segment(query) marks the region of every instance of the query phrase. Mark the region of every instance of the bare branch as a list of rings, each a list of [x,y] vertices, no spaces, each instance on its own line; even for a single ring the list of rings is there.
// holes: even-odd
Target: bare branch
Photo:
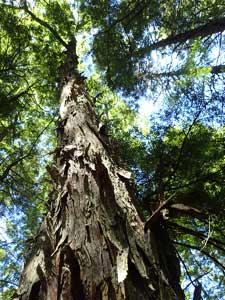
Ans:
[[[182,243],[177,241],[173,241],[174,244],[178,245],[191,249],[196,250],[200,252],[206,256],[210,259],[219,267],[220,267],[220,268],[224,275],[225,275],[225,266],[217,260],[214,256],[210,255],[207,251],[203,250],[200,251],[200,248],[194,245],[187,244],[182,242]],[[185,288],[186,289],[188,286],[185,287]]]
[[[153,50],[164,47],[179,43],[183,43],[191,39],[196,39],[194,38],[200,37],[202,38],[211,35],[215,33],[222,32],[225,30],[225,17],[223,17],[223,18],[211,20],[207,23],[205,24],[185,32],[170,36],[165,39],[158,41],[144,48],[138,50],[139,55],[140,54],[147,54]]]
[[[167,224],[169,227],[173,227],[177,229],[179,231],[183,233],[189,234],[203,240],[207,238],[208,237],[204,234],[183,226],[173,222],[167,222]],[[208,240],[208,244],[210,244],[223,252],[225,252],[225,247],[222,246],[225,246],[225,243],[217,239],[213,238],[209,238]]]

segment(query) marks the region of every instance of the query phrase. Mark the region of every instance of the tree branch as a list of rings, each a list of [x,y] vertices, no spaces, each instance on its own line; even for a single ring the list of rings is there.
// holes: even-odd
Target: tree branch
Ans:
[[[27,3],[27,1],[23,1],[23,6],[21,8],[31,16],[33,20],[34,20],[41,25],[48,29],[62,45],[67,49],[68,45],[60,36],[56,30],[50,25],[45,21],[36,16],[33,12],[29,10]]]
[[[200,252],[206,256],[214,262],[215,264],[216,265],[221,268],[221,270],[225,276],[225,266],[221,263],[214,257],[207,252],[208,251],[202,250],[198,247],[193,245],[188,244],[179,242],[177,241],[173,241],[174,244],[178,245],[191,249],[196,250]],[[183,289],[185,289],[189,286],[187,286]]]
[[[144,48],[138,50],[138,54],[144,55],[147,54],[153,50],[164,47],[179,43],[183,43],[191,39],[196,39],[194,38],[200,37],[202,38],[211,35],[215,33],[222,32],[225,30],[225,17],[223,17],[223,18],[211,20],[207,23],[198,27],[182,33],[176,35],[172,35],[164,39],[154,43]]]
[[[157,78],[168,77],[176,77],[184,75],[188,75],[190,72],[186,68],[182,68],[177,70],[172,71],[155,73],[144,74],[142,75],[140,74],[138,75],[140,79],[144,78],[145,79]],[[213,75],[216,75],[225,73],[225,65],[217,65],[215,66],[201,66],[194,68],[191,69],[192,72],[196,74],[200,73],[205,70],[204,69],[208,68],[209,70],[208,72]]]
[[[175,248],[177,255],[183,266],[190,281],[191,282],[188,284],[192,284],[195,288],[195,284],[191,277],[191,276],[186,265],[184,261],[179,253],[176,248]]]
[[[207,105],[209,103],[206,103],[206,105],[198,111],[193,120],[191,125],[189,127],[187,131],[187,132],[184,133],[184,138],[181,145],[178,156],[176,163],[176,165],[174,166],[172,174],[171,173],[168,179],[165,183],[164,185],[164,189],[171,181],[176,174],[179,168],[183,153],[185,147],[187,142],[187,140],[191,132],[191,131],[198,120],[199,117],[203,110]]]
[[[23,10],[32,17],[32,19],[38,23],[43,26],[51,32],[60,43],[61,44],[67,49],[68,47],[68,43],[65,42],[58,33],[50,24],[36,16],[28,7],[27,2],[26,0],[21,0],[21,5],[19,6],[20,7],[9,4],[0,4],[0,5],[4,7],[8,7],[14,9],[21,10],[21,9]]]
[[[203,240],[207,239],[207,236],[204,234],[200,232],[195,231],[189,228],[183,226],[173,222],[168,221],[167,224],[169,227],[173,227],[177,229],[181,232],[184,233],[189,234]],[[212,238],[208,238],[207,243],[210,244],[223,252],[225,252],[225,248],[221,247],[224,246],[225,246],[225,243],[218,240],[219,239]]]
[[[0,281],[0,285],[4,285],[4,286],[8,285],[12,285],[16,287],[18,287],[18,283],[17,285],[16,283],[9,280],[7,280],[1,279]]]
[[[9,164],[5,170],[0,176],[0,181],[3,181],[8,175],[11,169],[24,159],[30,156],[32,152],[32,151],[41,135],[43,134],[46,129],[47,129],[54,120],[55,119],[55,115],[50,121],[38,135],[35,140],[32,144],[28,152],[22,156],[15,160],[10,164]]]

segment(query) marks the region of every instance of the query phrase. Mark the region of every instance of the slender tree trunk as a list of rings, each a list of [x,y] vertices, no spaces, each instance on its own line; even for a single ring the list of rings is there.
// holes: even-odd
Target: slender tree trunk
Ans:
[[[30,251],[21,277],[19,289],[15,295],[16,300],[120,300],[124,299],[135,300],[157,299],[164,300],[181,300],[185,298],[179,284],[180,269],[176,255],[165,228],[159,223],[154,224],[150,230],[144,232],[144,223],[140,218],[133,204],[132,196],[127,189],[129,173],[117,166],[110,156],[110,147],[98,131],[98,121],[93,108],[91,100],[85,89],[84,80],[77,72],[72,72],[71,57],[69,57],[61,72],[62,86],[60,105],[59,143],[56,150],[55,163],[49,169],[53,182],[53,190],[49,197],[48,208],[48,213]]]

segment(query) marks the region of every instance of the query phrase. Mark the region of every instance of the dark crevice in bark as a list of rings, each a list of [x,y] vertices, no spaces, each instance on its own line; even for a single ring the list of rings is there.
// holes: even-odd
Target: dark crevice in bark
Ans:
[[[70,163],[68,161],[69,158],[65,158],[66,160],[65,169],[64,167],[64,172],[63,176],[66,178],[68,174],[69,166],[70,168]]]
[[[157,280],[157,275],[155,271],[154,264],[152,262],[140,246],[136,243],[136,246],[139,253],[142,258],[144,263],[148,268],[147,267],[149,278],[150,278],[154,281],[156,282]]]
[[[103,201],[102,202],[106,210],[109,214],[114,216],[115,212],[115,211],[119,211],[119,207],[117,207],[115,199],[114,190],[114,188],[108,174],[107,168],[103,165],[100,156],[95,159],[97,160],[96,167],[96,171],[93,172],[96,181],[99,188],[100,196]]]
[[[91,243],[90,230],[88,225],[85,226],[85,227],[87,235],[87,242]]]
[[[161,223],[157,223],[152,226],[152,232],[153,232],[158,253],[158,262],[159,264],[157,269],[162,270],[169,282],[169,283],[173,288],[177,295],[179,295],[181,298],[185,296],[184,295],[179,284],[179,279],[181,274],[179,264],[179,260],[177,256],[175,248],[172,243],[168,233],[165,225]]]
[[[73,300],[84,300],[84,291],[83,286],[80,275],[80,270],[79,263],[70,247],[66,245],[61,253],[61,262],[62,268],[64,268],[68,273],[69,271],[69,278],[63,277],[60,279],[65,281],[61,283],[62,288],[64,287],[67,291],[68,287],[70,290],[68,294],[69,298],[65,299],[66,300],[70,299]],[[63,291],[59,292],[59,299],[61,300],[60,296],[62,292]],[[70,294],[72,297],[70,298]]]
[[[39,292],[40,294],[41,282],[40,280],[38,281],[33,284],[29,298],[29,300],[41,300],[40,297]]]
[[[86,174],[84,177],[84,188],[85,194],[90,195],[91,193],[90,186],[89,182],[88,177]]]
[[[101,157],[97,157],[96,170],[96,178],[99,189],[101,199],[101,203],[104,208],[106,215],[108,215],[108,219],[110,223],[111,228],[115,228],[113,230],[116,237],[120,242],[123,245],[127,245],[127,238],[125,233],[124,235],[124,228],[126,228],[126,225],[124,221],[123,214],[120,207],[117,205],[115,197],[115,192],[113,184],[108,173],[107,169],[104,165],[101,160]]]
[[[108,289],[109,300],[116,300],[116,293],[111,281],[112,280],[108,280],[108,285],[109,291]]]
[[[105,238],[106,248],[108,250],[110,262],[112,266],[115,265],[116,258],[116,254],[117,252],[116,247],[112,244],[108,238]],[[103,231],[102,233],[104,234]]]
[[[125,282],[126,289],[127,299],[132,300],[139,300],[152,299],[150,300],[158,299],[157,296],[154,296],[155,292],[156,291],[152,291],[151,293],[145,291],[149,291],[149,284],[148,280],[147,280],[140,276],[140,275],[134,263],[133,264],[129,258],[128,264],[129,272],[129,273],[127,278]],[[154,289],[157,290],[157,288]]]
[[[33,285],[32,288],[30,296],[30,300],[33,300],[33,296],[38,295],[37,300],[44,300],[46,296],[47,290],[47,284],[46,280],[45,275],[42,270],[39,264],[37,267],[37,273],[40,279],[40,280]]]

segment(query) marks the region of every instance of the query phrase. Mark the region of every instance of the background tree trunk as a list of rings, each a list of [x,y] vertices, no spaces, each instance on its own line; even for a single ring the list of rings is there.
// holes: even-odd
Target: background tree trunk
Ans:
[[[84,80],[76,71],[71,76],[70,60],[67,60],[67,66],[62,73],[62,88],[60,100],[60,119],[58,131],[59,143],[55,153],[55,163],[49,169],[53,182],[53,190],[49,197],[48,212],[39,233],[35,238],[21,277],[20,286],[15,295],[15,299],[26,300],[46,299],[51,300],[89,300],[152,299],[183,300],[184,296],[179,284],[180,269],[178,260],[165,228],[160,224],[155,224],[145,234],[144,225],[133,204],[132,197],[127,188],[129,173],[122,169],[113,162],[110,156],[110,147],[98,131],[98,121],[92,106],[92,102],[84,87]]]

